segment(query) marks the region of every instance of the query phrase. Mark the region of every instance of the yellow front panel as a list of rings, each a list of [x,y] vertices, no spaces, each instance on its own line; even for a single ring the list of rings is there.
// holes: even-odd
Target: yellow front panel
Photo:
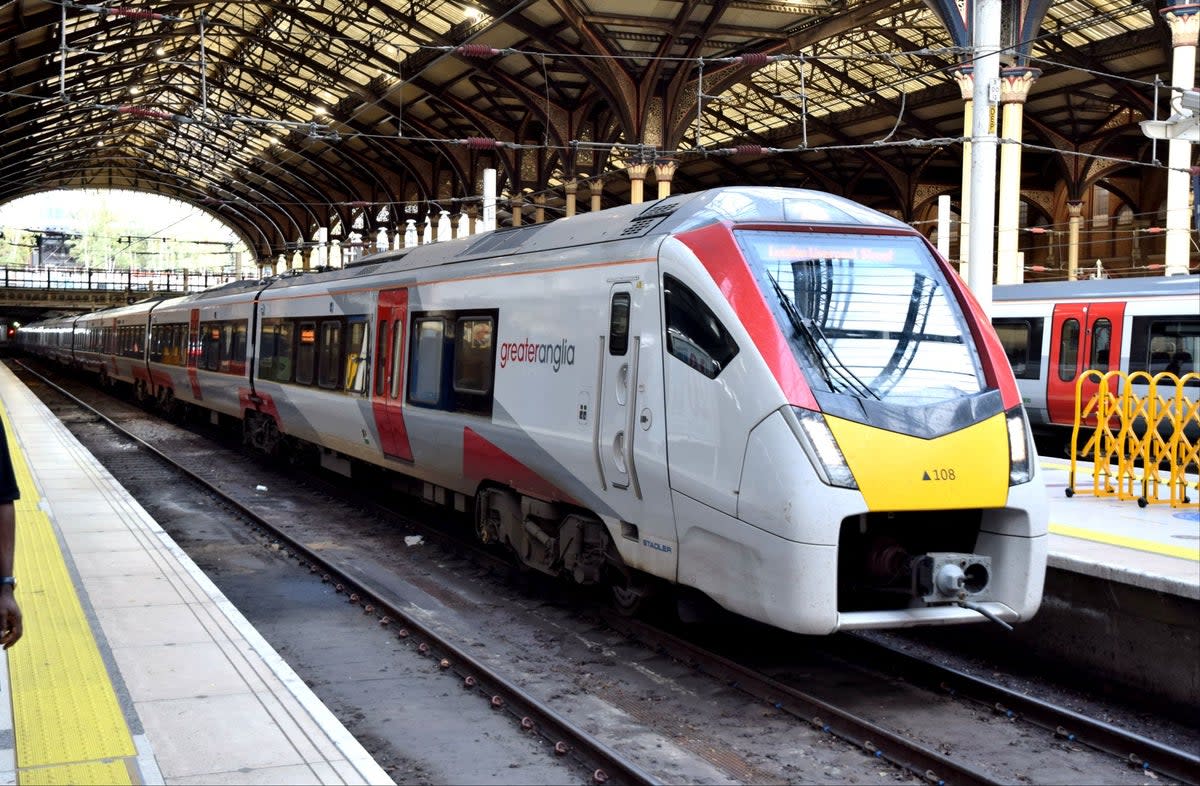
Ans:
[[[853,473],[870,510],[894,510],[947,509],[1003,506],[1007,502],[1009,473],[1009,453],[1005,415],[1000,413],[978,424],[932,439],[923,439],[829,416],[826,420]]]

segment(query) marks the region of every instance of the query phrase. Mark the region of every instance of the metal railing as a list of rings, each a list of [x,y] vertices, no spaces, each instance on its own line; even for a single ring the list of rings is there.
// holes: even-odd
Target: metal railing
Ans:
[[[214,286],[258,275],[241,275],[231,272],[172,270],[137,270],[133,269],[111,270],[70,266],[48,266],[35,269],[28,267],[2,267],[2,287],[7,288],[58,290],[128,291],[147,292],[197,292]]]
[[[1187,491],[1196,486],[1194,474],[1200,466],[1200,403],[1194,395],[1188,396],[1188,387],[1200,385],[1200,373],[1192,372],[1180,376],[1167,372],[1159,373],[1087,370],[1076,381],[1074,429],[1072,433],[1070,477],[1066,492],[1071,497],[1078,489],[1103,497],[1114,496],[1122,500],[1137,500],[1139,505],[1164,504],[1180,507],[1192,501]],[[1092,487],[1077,488],[1076,481],[1077,459],[1092,461]],[[1084,400],[1084,383],[1090,380],[1098,383],[1097,392]],[[1078,445],[1082,437],[1087,437],[1081,449]]]

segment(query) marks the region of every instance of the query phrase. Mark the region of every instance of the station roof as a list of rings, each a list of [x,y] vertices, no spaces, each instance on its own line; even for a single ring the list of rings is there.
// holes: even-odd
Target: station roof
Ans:
[[[423,216],[432,201],[453,213],[477,202],[484,167],[498,169],[502,196],[544,194],[552,214],[563,204],[565,182],[583,180],[602,188],[605,207],[629,200],[628,164],[675,161],[674,191],[728,184],[801,186],[829,190],[909,219],[914,205],[961,182],[963,99],[954,75],[971,56],[932,9],[939,2],[866,0],[180,0],[87,3],[11,0],[0,4],[0,201],[57,188],[129,188],[171,196],[199,206],[232,225],[261,257],[274,256],[311,239],[314,226],[372,229]],[[1002,63],[1040,69],[1026,107],[1024,181],[1080,189],[1154,156],[1137,122],[1170,111],[1155,77],[1170,78],[1171,34],[1152,3],[1117,0],[1043,0],[1044,20],[1022,47],[1002,51]]]

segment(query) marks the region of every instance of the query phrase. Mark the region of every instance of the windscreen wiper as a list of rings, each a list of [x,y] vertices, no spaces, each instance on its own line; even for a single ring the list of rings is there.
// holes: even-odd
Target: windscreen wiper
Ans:
[[[852,390],[862,396],[868,396],[879,400],[880,396],[868,386],[841,361],[829,340],[816,322],[803,316],[772,274],[767,270],[767,275],[771,282],[775,292],[796,333],[804,340],[815,359],[823,377],[833,391],[834,387],[833,376],[837,376],[844,387]],[[822,351],[821,342],[825,345],[828,351]]]

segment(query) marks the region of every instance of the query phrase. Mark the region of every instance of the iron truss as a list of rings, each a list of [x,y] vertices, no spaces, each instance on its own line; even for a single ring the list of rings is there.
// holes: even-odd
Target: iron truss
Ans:
[[[0,5],[0,202],[59,187],[130,188],[170,196],[201,207],[235,228],[261,258],[271,258],[311,239],[316,226],[394,229],[432,209],[455,212],[473,206],[485,167],[498,169],[502,196],[542,196],[549,212],[563,205],[565,183],[580,181],[580,196],[600,188],[605,205],[629,199],[628,165],[674,162],[674,189],[689,191],[729,182],[802,186],[834,191],[906,218],[928,196],[956,187],[961,179],[963,102],[953,74],[969,57],[923,0],[674,0],[665,3],[628,0],[225,0],[118,0],[90,3],[13,0]],[[1067,0],[1052,3],[1023,63],[1042,70],[1026,108],[1026,182],[1048,177],[1079,189],[1104,176],[1115,186],[1154,156],[1137,123],[1167,109],[1155,78],[1170,74],[1171,37],[1152,2]]]

